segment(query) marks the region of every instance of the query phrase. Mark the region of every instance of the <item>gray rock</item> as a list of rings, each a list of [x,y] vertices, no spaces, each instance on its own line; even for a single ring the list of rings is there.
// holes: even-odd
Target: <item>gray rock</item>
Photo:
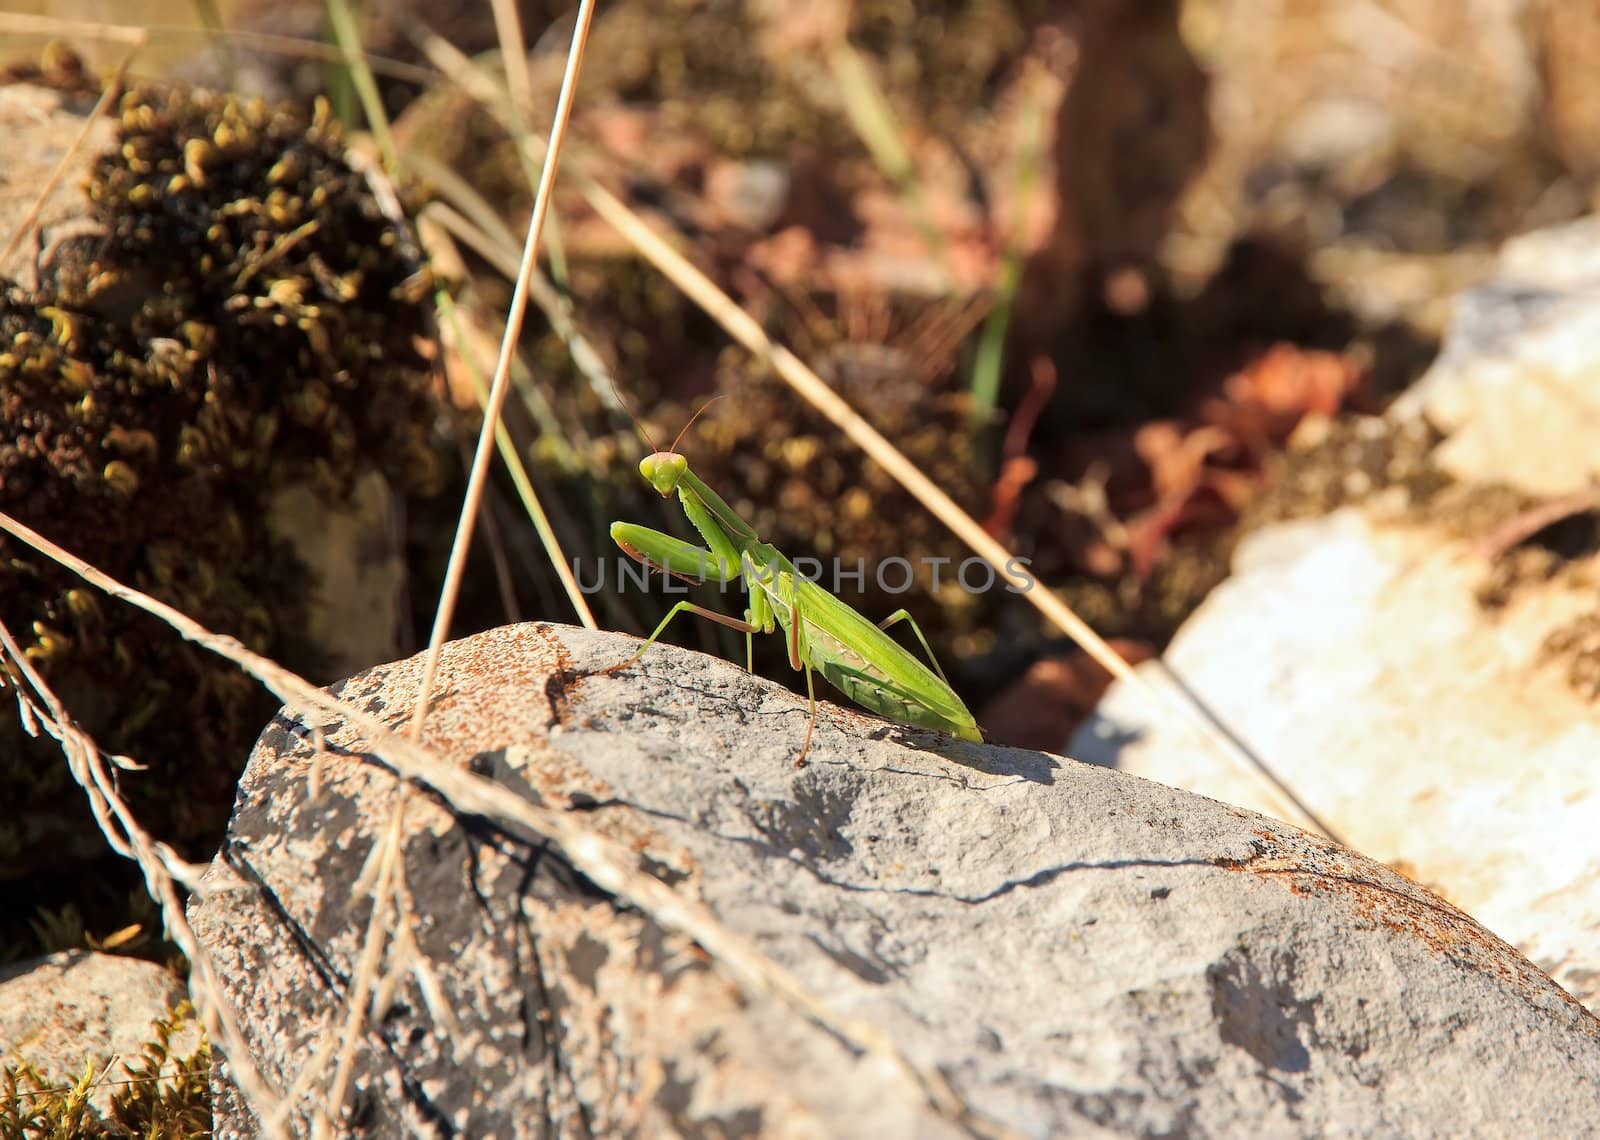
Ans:
[[[31,1064],[51,1085],[69,1085],[82,1076],[87,1064],[102,1068],[118,1056],[122,1059],[96,1078],[103,1083],[89,1095],[89,1106],[103,1118],[109,1114],[113,1083],[129,1076],[126,1060],[138,1058],[142,1046],[154,1038],[153,1023],[186,997],[182,980],[157,964],[128,957],[74,950],[13,964],[0,971],[0,1064]],[[200,1045],[199,1030],[190,1022],[171,1041],[173,1056],[186,1057]]]
[[[1600,1083],[1600,1023],[1523,958],[1453,907],[1381,865],[1240,809],[1047,754],[968,744],[825,705],[806,767],[794,766],[807,721],[804,700],[729,663],[663,645],[631,666],[632,639],[533,623],[492,631],[447,647],[425,739],[442,756],[547,807],[564,808],[637,852],[640,865],[709,909],[841,1014],[873,1024],[921,1067],[941,1070],[978,1119],[1029,1135],[1591,1135]],[[348,1133],[709,1135],[956,1136],[972,1126],[797,1011],[745,987],[694,944],[599,889],[558,852],[421,795],[406,808],[406,871],[419,949],[443,995],[430,1001],[405,972],[361,1046]],[[217,964],[262,1070],[287,1087],[338,1024],[370,908],[356,882],[392,801],[388,774],[361,759],[364,742],[341,725],[326,725],[321,758],[306,727],[280,717],[261,738],[241,787],[235,819],[190,918]],[[343,698],[399,727],[406,721],[421,671],[415,659],[367,672],[339,686]],[[251,1135],[249,1110],[221,1096],[218,1136]],[[447,1035],[437,1013],[447,1005],[457,1026]]]

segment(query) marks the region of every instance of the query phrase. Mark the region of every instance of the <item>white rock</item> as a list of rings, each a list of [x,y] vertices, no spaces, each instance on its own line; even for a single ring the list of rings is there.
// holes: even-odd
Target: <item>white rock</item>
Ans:
[[[1348,842],[1369,856],[1400,866],[1511,942],[1593,1008],[1600,1009],[1600,843],[1594,823],[1600,807],[1600,716],[1567,686],[1564,669],[1543,659],[1540,646],[1552,628],[1596,606],[1595,593],[1552,583],[1519,591],[1505,610],[1488,616],[1473,596],[1489,566],[1464,542],[1450,542],[1431,529],[1373,524],[1360,509],[1348,508],[1327,518],[1270,528],[1248,538],[1236,555],[1234,572],[1185,625],[1164,656],[1167,667]],[[1261,785],[1169,719],[1159,723],[1136,692],[1118,684],[1069,745],[1076,757],[1265,811],[1273,808]],[[1171,683],[1154,662],[1140,670],[1154,684]]]
[[[1600,218],[1591,218],[1531,234],[1506,244],[1495,276],[1461,295],[1441,355],[1424,378],[1396,402],[1390,414],[1401,417],[1424,415],[1450,437],[1437,454],[1441,466],[1461,481],[1504,482],[1535,495],[1556,495],[1580,490],[1600,476],[1600,352],[1594,332],[1600,324]]]
[[[322,678],[344,676],[375,663],[389,660],[412,647],[405,553],[405,502],[382,473],[370,469],[353,477],[347,496],[335,502],[309,484],[286,485],[275,491],[268,507],[268,527],[275,537],[287,544],[306,569],[308,586],[304,600],[304,627],[322,660]]]

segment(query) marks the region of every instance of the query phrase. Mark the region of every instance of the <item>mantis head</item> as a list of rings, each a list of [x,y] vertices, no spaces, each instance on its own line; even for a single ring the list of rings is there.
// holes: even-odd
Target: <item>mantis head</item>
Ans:
[[[689,466],[685,457],[675,452],[662,452],[658,451],[644,458],[640,463],[640,473],[664,498],[669,497],[676,488],[682,476]]]
[[[718,396],[703,403],[680,432],[668,451],[655,450],[640,462],[639,470],[643,478],[665,498],[671,495],[688,469],[687,460],[677,452],[677,446],[692,425],[710,405],[723,397]],[[635,424],[652,448],[657,447],[635,418]]]

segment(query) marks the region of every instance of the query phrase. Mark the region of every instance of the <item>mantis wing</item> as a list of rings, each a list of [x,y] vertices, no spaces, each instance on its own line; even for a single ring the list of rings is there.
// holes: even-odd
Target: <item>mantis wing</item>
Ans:
[[[941,678],[875,624],[813,582],[799,576],[791,563],[770,546],[763,545],[747,556],[756,565],[745,575],[752,587],[768,593],[777,622],[788,630],[793,608],[803,626],[802,648],[809,663],[840,691],[860,705],[898,722],[945,731],[966,740],[981,741],[974,718],[954,691]]]

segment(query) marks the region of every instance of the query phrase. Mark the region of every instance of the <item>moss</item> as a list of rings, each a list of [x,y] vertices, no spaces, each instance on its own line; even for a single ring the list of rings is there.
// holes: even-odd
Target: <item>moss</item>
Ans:
[[[178,1057],[172,1054],[172,1038],[192,1022],[193,1010],[186,1001],[154,1023],[155,1034],[126,1065],[128,1072],[111,1094],[109,1116],[103,1120],[90,1108],[89,1097],[100,1074],[112,1065],[114,1057],[87,1060],[82,1073],[70,1086],[53,1084],[31,1065],[7,1066],[0,1070],[0,1135],[28,1140],[115,1140],[159,1137],[163,1140],[210,1136],[212,1128],[209,1044],[204,1041],[192,1052]]]
[[[1424,422],[1391,420],[1383,417],[1353,416],[1303,427],[1269,466],[1267,489],[1252,502],[1243,523],[1247,531],[1276,522],[1324,515],[1392,489],[1401,490],[1404,508],[1423,508],[1453,482],[1435,463],[1432,454],[1443,436]]]
[[[142,89],[123,98],[116,146],[96,162],[87,189],[93,234],[53,249],[36,292],[0,284],[0,507],[115,576],[264,653],[304,645],[305,571],[267,531],[265,503],[279,487],[309,482],[335,501],[364,467],[377,465],[408,493],[430,491],[440,472],[428,436],[434,420],[429,369],[416,344],[428,325],[420,303],[430,283],[417,269],[409,233],[386,218],[363,180],[343,159],[338,129],[325,112],[182,90]],[[192,857],[208,856],[222,832],[249,744],[276,702],[237,670],[125,605],[111,602],[21,543],[0,539],[0,615],[79,720],[106,748],[138,757],[151,771],[121,780],[129,804],[148,827]],[[0,754],[27,758],[0,775],[0,799],[17,809],[0,831],[0,861],[11,874],[60,862],[93,826],[53,744],[26,739],[13,712],[0,719]],[[320,666],[303,656],[288,663],[315,674]]]

